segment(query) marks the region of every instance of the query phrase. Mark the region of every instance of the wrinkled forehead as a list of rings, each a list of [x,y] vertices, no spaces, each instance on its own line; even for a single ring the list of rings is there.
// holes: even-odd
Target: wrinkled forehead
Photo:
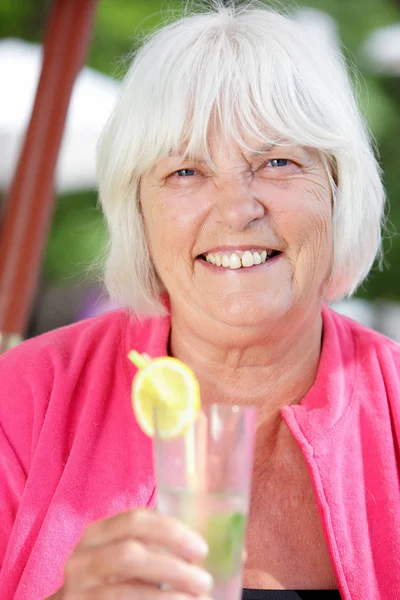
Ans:
[[[234,161],[251,163],[266,156],[277,157],[281,151],[290,152],[295,155],[306,154],[317,159],[323,159],[323,154],[320,149],[303,144],[297,140],[288,138],[279,134],[270,127],[260,128],[262,135],[247,135],[245,131],[236,136],[228,132],[225,136],[220,127],[213,127],[208,130],[206,137],[198,139],[188,137],[174,147],[170,147],[167,151],[157,156],[155,162],[149,170],[154,170],[158,165],[162,165],[169,159],[176,159],[176,161],[192,161],[198,164],[204,163],[214,170],[218,171],[218,164],[229,161]]]

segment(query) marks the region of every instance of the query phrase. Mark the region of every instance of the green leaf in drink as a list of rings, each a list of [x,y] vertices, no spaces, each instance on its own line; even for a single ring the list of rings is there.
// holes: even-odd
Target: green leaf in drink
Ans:
[[[209,553],[207,558],[206,567],[215,577],[226,579],[230,578],[236,571],[240,563],[244,537],[246,528],[246,518],[244,514],[238,512],[231,514],[220,514],[212,516],[208,519],[207,527],[205,536],[209,547]]]

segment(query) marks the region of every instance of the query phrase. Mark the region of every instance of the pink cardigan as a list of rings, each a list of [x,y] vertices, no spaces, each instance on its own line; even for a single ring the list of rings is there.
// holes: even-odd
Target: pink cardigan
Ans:
[[[29,340],[0,358],[0,596],[2,600],[39,600],[53,593],[62,584],[64,563],[88,522],[133,507],[154,505],[154,481],[151,456],[151,442],[138,428],[131,409],[130,388],[135,369],[125,357],[131,348],[157,356],[166,354],[170,324],[168,318],[150,320],[140,325],[122,311],[117,311]],[[324,338],[321,358],[316,381],[300,405],[281,409],[285,422],[299,444],[310,471],[327,542],[342,598],[346,600],[387,600],[400,598],[400,497],[399,474],[400,402],[400,347],[386,338],[324,308]]]

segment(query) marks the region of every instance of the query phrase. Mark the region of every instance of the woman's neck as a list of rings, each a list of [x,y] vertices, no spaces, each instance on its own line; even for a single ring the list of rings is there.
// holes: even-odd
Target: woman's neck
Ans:
[[[299,403],[314,382],[318,367],[322,335],[322,321],[321,310],[307,311],[302,320],[296,319],[297,327],[289,318],[271,334],[272,326],[263,337],[258,333],[251,344],[250,336],[235,343],[223,344],[223,336],[212,334],[195,319],[184,319],[182,315],[171,313],[172,323],[170,346],[171,354],[191,366],[199,380],[203,405],[218,402],[257,405],[260,425],[275,427],[279,420],[281,406]],[[238,339],[238,335],[232,335],[231,339]]]

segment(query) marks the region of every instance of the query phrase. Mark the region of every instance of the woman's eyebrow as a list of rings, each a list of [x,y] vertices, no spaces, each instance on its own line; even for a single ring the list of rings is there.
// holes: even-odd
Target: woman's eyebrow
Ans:
[[[294,149],[302,151],[309,152],[310,149],[304,146],[298,144],[290,143],[284,143],[278,144],[270,144],[262,146],[258,149],[254,149],[249,152],[249,157],[255,157],[261,154],[266,154],[277,150],[292,150]]]
[[[186,156],[183,154],[175,153],[173,153],[168,155],[167,159],[169,158],[173,158],[178,159],[182,161],[192,161],[196,163],[207,163],[206,159],[205,159],[201,157],[190,156]]]
[[[249,159],[256,158],[257,156],[261,156],[265,154],[269,154],[273,151],[279,153],[279,151],[296,151],[309,156],[312,154],[313,149],[309,147],[301,145],[291,144],[272,144],[270,145],[264,146],[259,149],[251,151],[248,155]]]
[[[166,168],[173,168],[165,162],[171,159],[175,159],[180,162],[188,162],[190,161],[196,164],[205,164],[208,162],[203,158],[188,157],[181,154],[175,153],[171,153],[166,156],[155,163],[149,172],[152,173],[159,171],[157,170],[162,170]]]
[[[276,144],[270,144],[261,147],[257,149],[252,150],[249,154],[250,157],[255,157],[261,154],[266,154],[277,148],[279,146]]]

